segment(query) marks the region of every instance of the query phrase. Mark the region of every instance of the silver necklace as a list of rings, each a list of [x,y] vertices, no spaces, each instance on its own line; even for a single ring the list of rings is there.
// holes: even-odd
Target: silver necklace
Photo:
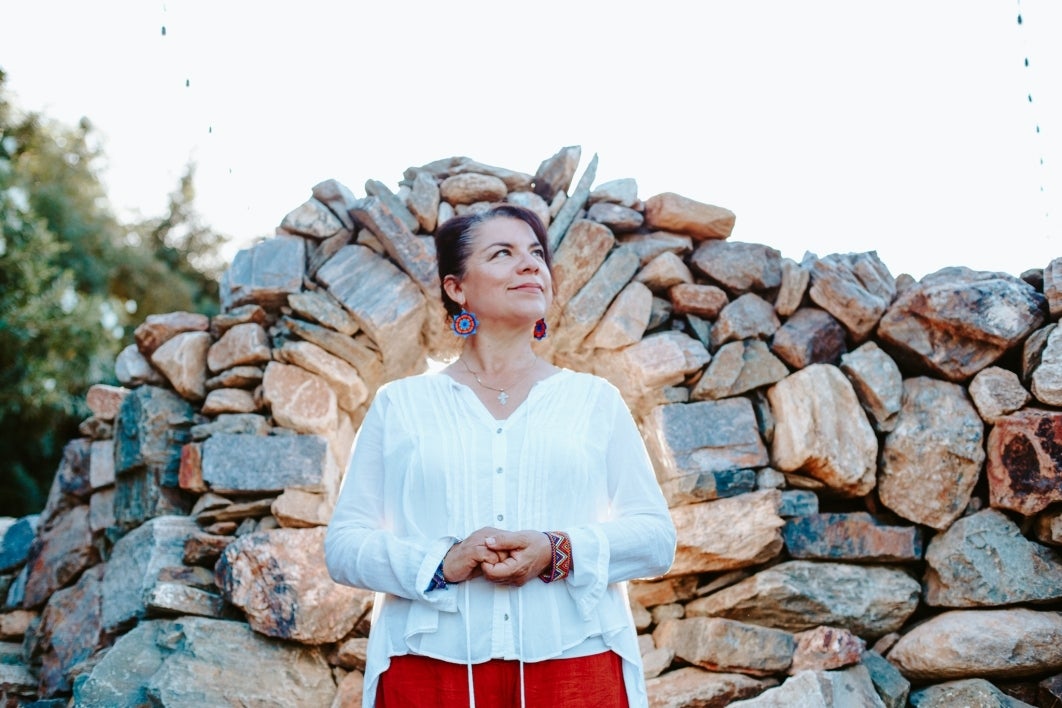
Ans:
[[[494,387],[484,383],[480,378],[477,373],[473,371],[462,357],[458,357],[465,368],[473,377],[478,384],[487,389],[498,392],[497,399],[501,405],[505,406],[510,396],[505,390],[515,386],[522,382],[530,373],[533,369],[536,362],[533,363],[522,376],[511,384],[503,388]]]

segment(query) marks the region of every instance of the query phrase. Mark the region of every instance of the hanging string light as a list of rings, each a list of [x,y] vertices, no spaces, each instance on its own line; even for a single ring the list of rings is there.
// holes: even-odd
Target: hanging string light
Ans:
[[[1049,238],[1049,225],[1050,213],[1047,207],[1048,202],[1046,173],[1049,167],[1044,156],[1044,140],[1040,122],[1038,118],[1039,112],[1039,106],[1034,101],[1034,81],[1037,71],[1035,56],[1029,49],[1029,31],[1027,27],[1027,18],[1022,5],[1022,0],[1017,0],[1017,23],[1021,36],[1024,53],[1023,63],[1027,86],[1026,99],[1033,113],[1033,124],[1035,132],[1035,151],[1038,161],[1038,189],[1043,206],[1044,228],[1044,237]],[[1030,61],[1030,55],[1034,60]]]

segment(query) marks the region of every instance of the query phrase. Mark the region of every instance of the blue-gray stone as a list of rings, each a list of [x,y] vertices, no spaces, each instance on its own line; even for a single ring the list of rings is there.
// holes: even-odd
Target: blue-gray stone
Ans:
[[[327,444],[324,438],[312,435],[259,436],[234,434],[217,434],[204,441],[202,451],[202,474],[204,482],[216,493],[275,493],[290,487],[296,487],[312,491],[323,491],[330,485],[334,466],[330,462]]]

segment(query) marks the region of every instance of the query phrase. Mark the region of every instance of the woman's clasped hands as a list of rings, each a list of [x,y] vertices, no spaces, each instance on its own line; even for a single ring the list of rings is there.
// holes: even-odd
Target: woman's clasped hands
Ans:
[[[540,531],[506,531],[491,527],[484,527],[452,546],[443,560],[443,574],[447,582],[456,583],[482,575],[490,582],[515,586],[520,586],[539,575],[549,567],[552,560],[552,550],[548,537]]]

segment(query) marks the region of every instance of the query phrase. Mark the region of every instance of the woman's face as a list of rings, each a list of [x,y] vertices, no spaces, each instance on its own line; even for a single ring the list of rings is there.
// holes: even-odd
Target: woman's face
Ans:
[[[496,217],[472,227],[469,255],[465,264],[465,274],[460,280],[451,275],[446,277],[444,284],[450,297],[465,309],[474,313],[481,322],[496,321],[529,326],[545,315],[552,300],[552,279],[544,259],[544,251],[530,226],[517,218]]]

